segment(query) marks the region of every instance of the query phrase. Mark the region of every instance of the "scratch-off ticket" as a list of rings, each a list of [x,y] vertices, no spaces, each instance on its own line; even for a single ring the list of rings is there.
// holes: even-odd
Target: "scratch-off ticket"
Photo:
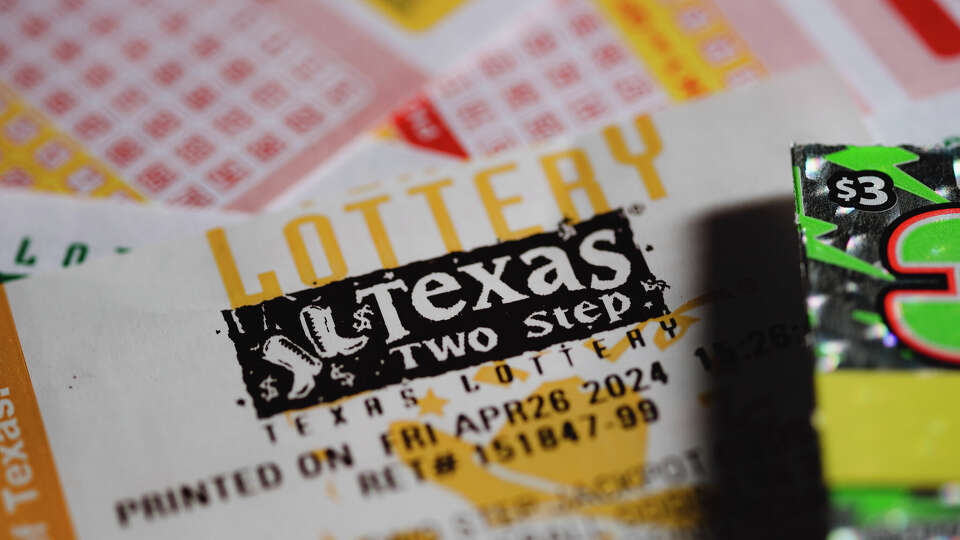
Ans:
[[[955,493],[960,471],[953,449],[960,436],[957,420],[957,389],[960,384],[960,293],[957,288],[960,275],[960,152],[957,148],[875,147],[809,145],[794,147],[793,157],[798,219],[804,242],[807,310],[817,364],[818,426],[820,430],[826,478],[830,488],[837,534],[853,531],[868,538],[892,535],[928,536],[957,533],[960,509]]]

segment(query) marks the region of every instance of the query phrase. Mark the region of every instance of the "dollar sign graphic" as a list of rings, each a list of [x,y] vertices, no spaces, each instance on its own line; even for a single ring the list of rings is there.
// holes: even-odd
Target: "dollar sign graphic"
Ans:
[[[270,402],[279,395],[278,390],[272,385],[277,381],[271,375],[266,376],[258,386],[265,391],[261,392],[261,396],[265,401]]]
[[[372,315],[372,311],[368,304],[364,304],[358,311],[353,314],[353,316],[356,321],[353,325],[355,331],[360,332],[360,331],[372,328],[371,322],[366,315]]]
[[[843,177],[836,182],[835,186],[838,192],[837,197],[845,201],[850,201],[856,197],[857,197],[857,189],[856,191],[854,180],[846,177]]]

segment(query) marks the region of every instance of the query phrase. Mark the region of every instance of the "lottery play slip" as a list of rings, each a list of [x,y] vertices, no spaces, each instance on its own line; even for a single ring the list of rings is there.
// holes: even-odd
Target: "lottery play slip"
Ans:
[[[711,528],[711,485],[728,474],[713,459],[709,418],[718,406],[712,389],[714,342],[756,334],[768,344],[763,361],[780,371],[779,352],[803,349],[803,319],[763,308],[778,305],[757,267],[739,265],[730,252],[710,253],[714,223],[739,205],[784,209],[779,221],[790,232],[791,187],[782,181],[783,151],[794,140],[868,141],[834,74],[820,67],[785,74],[756,85],[651,115],[630,116],[595,133],[473,163],[435,175],[423,174],[350,198],[327,197],[308,206],[208,230],[204,235],[5,284],[0,289],[0,403],[2,534],[18,538],[145,539],[192,538],[691,538]],[[708,321],[710,311],[737,302],[751,305],[750,310],[722,340]],[[745,227],[731,246],[767,235],[765,227]],[[796,253],[795,243],[778,241],[761,256]]]
[[[316,0],[307,1],[205,0],[3,0],[0,7],[0,186],[194,206],[217,206],[248,211],[260,209],[362,131],[370,128],[388,111],[515,11],[503,0],[424,0],[411,2]]]
[[[960,463],[954,450],[960,437],[960,413],[958,397],[960,349],[960,148],[948,147],[806,145],[794,147],[793,158],[798,223],[804,240],[806,303],[817,370],[817,412],[815,422],[820,431],[825,478],[829,486],[835,538],[866,536],[924,538],[957,536],[960,519],[956,483],[960,478]]]
[[[350,146],[344,154],[323,165],[274,202],[279,207],[322,194],[331,185],[353,186],[343,178],[366,177],[365,183],[394,177],[396,163],[410,171],[476,156],[483,156],[569,134],[595,129],[623,115],[646,113],[746,84],[800,66],[827,61],[837,72],[873,136],[879,140],[934,143],[958,134],[955,125],[942,119],[960,114],[960,4],[951,0],[551,0],[512,21],[462,62],[443,70],[407,102],[393,110],[381,129]]]

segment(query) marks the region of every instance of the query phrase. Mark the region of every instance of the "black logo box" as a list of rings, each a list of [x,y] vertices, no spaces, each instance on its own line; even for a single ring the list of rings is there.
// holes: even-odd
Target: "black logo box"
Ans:
[[[634,241],[627,217],[620,211],[612,211],[573,225],[561,224],[558,230],[358,276],[221,313],[235,347],[245,385],[260,418],[415,379],[541,350],[554,344],[586,338],[596,333],[668,314],[661,292],[667,285],[654,277]]]

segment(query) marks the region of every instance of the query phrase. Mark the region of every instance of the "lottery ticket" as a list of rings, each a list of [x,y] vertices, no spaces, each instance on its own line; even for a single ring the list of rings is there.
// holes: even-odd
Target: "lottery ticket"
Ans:
[[[833,0],[756,2],[741,0],[553,0],[538,11],[518,20],[474,54],[471,60],[431,80],[416,97],[394,110],[387,124],[350,149],[353,159],[342,158],[316,170],[309,181],[276,203],[281,207],[305,199],[333,184],[351,185],[359,177],[374,181],[392,177],[397,171],[374,156],[386,154],[413,164],[419,155],[424,167],[497,152],[595,128],[620,115],[644,113],[754,81],[776,72],[827,60],[847,84],[875,138],[886,141],[907,140],[935,142],[957,134],[955,128],[941,119],[960,109],[960,11],[951,0]]]
[[[514,20],[464,63],[439,75],[407,102],[393,110],[388,123],[348,150],[348,155],[314,171],[310,179],[278,201],[276,206],[285,206],[336,185],[356,187],[356,177],[374,181],[395,176],[396,171],[374,156],[383,154],[404,156],[410,165],[419,159],[423,168],[543,142],[557,136],[596,129],[620,116],[648,112],[760,78],[768,72],[789,69],[816,58],[816,51],[802,38],[793,41],[789,55],[776,46],[782,36],[765,31],[769,24],[782,27],[787,35],[800,34],[777,4],[752,2],[749,15],[732,18],[719,6],[731,7],[735,15],[745,9],[738,0],[699,0],[679,3],[662,0],[551,0],[542,7]]]
[[[960,148],[807,145],[794,147],[793,158],[798,221],[804,241],[807,306],[817,364],[818,424],[821,434],[825,472],[835,513],[833,521],[837,538],[912,537],[956,536],[960,520],[960,506],[956,494],[960,470],[951,448],[960,437],[955,404],[959,379],[954,369],[960,362],[960,298],[957,290],[960,232]]]
[[[222,211],[187,211],[154,206],[138,206],[109,201],[91,201],[26,193],[11,192],[0,195],[0,213],[3,217],[3,226],[0,230],[0,283],[38,272],[75,266],[91,259],[111,254],[124,253],[135,247],[170,241],[182,236],[199,233],[214,226],[236,223],[247,215]]]
[[[705,235],[717,230],[703,219],[744,203],[787,202],[783,225],[791,226],[789,185],[776,181],[789,140],[828,136],[863,142],[867,136],[831,73],[817,67],[686,106],[626,119],[585,137],[382,186],[359,197],[316,201],[313,205],[209,230],[204,236],[3,285],[0,318],[2,420],[4,525],[14,536],[47,535],[59,538],[527,538],[628,537],[689,538],[708,529],[707,492],[715,472],[709,450],[710,374],[702,345],[709,338],[704,317],[721,299],[741,295],[763,304],[765,293],[740,286],[750,267],[719,283],[729,252],[705,265]],[[799,348],[804,334],[794,322],[761,316],[745,320]],[[768,228],[752,226],[735,240],[743,243]],[[780,251],[796,253],[791,243],[779,241]]]
[[[87,0],[0,1],[0,185],[93,196],[158,201],[181,205],[256,210],[291,186],[356,134],[368,128],[396,103],[413,92],[431,73],[467,50],[465,25],[473,42],[507,13],[504,0],[405,2],[403,8],[392,2],[287,1]]]

